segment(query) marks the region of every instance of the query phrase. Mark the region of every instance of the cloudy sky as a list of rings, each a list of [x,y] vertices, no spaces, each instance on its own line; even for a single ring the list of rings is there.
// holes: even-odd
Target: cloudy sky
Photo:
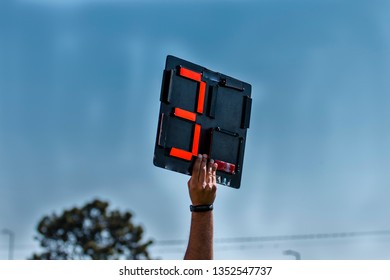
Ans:
[[[112,209],[129,210],[135,214],[135,222],[145,226],[145,237],[157,241],[151,248],[152,258],[179,259],[183,257],[190,224],[189,200],[186,183],[189,177],[155,167],[152,163],[157,125],[162,72],[168,53],[252,84],[252,119],[248,134],[241,190],[220,186],[215,205],[215,258],[220,259],[290,259],[282,253],[286,250],[297,250],[304,259],[390,259],[389,215],[390,179],[390,54],[389,4],[385,1],[307,1],[303,0],[223,1],[50,1],[38,0],[20,1],[2,0],[0,4],[0,229],[6,228],[15,232],[15,258],[24,259],[39,249],[33,238],[36,225],[42,217],[99,198],[110,202]],[[0,259],[8,258],[8,235],[0,235]],[[166,240],[174,240],[175,244],[163,245]]]

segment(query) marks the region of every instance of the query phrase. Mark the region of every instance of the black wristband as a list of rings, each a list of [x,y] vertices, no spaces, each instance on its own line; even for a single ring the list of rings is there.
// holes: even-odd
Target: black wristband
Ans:
[[[190,205],[190,211],[193,212],[203,212],[212,211],[213,209],[213,204],[209,204],[211,205],[199,205],[193,206],[195,205]]]

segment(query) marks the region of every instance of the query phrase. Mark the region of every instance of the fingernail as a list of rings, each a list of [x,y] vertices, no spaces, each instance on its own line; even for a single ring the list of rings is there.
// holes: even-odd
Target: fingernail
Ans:
[[[204,153],[203,158],[207,159],[209,157],[205,154]]]
[[[210,163],[213,164],[214,162],[214,160],[212,159],[210,159]]]
[[[202,157],[202,155],[200,154],[198,154],[198,158],[201,159]]]

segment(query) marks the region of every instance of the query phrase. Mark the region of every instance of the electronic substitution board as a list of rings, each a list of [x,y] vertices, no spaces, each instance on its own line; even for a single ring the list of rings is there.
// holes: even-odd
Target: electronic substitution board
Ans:
[[[167,56],[165,70],[164,69],[160,99],[160,109],[154,156],[154,165],[160,167],[185,174],[191,174],[193,163],[198,154],[206,154],[218,164],[217,175],[217,183],[235,188],[240,188],[247,131],[249,127],[251,110],[251,85],[223,74],[211,71],[201,66],[173,56]]]

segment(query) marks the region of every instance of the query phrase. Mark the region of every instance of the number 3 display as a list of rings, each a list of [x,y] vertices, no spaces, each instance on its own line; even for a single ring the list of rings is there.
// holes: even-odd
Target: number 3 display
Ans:
[[[154,164],[159,167],[190,175],[195,157],[199,154],[206,154],[218,163],[217,178],[217,183],[239,189],[241,182],[246,136],[249,127],[251,108],[251,85],[220,73],[214,72],[200,66],[173,56],[167,56],[166,66],[164,71],[160,98],[161,102],[154,157]]]

